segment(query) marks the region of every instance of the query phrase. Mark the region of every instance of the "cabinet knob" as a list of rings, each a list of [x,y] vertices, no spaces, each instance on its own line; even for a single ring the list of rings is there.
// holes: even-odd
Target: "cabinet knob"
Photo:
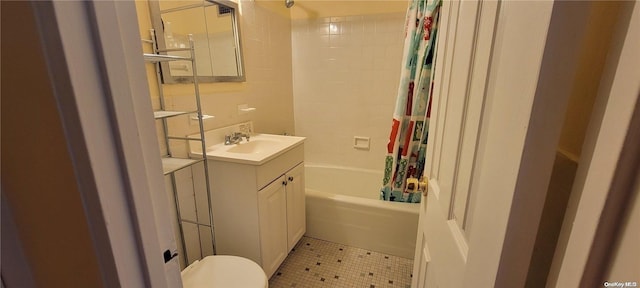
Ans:
[[[288,179],[289,181],[293,181],[295,179],[291,176],[289,176]]]
[[[288,184],[287,181],[283,181],[282,184],[286,186]]]

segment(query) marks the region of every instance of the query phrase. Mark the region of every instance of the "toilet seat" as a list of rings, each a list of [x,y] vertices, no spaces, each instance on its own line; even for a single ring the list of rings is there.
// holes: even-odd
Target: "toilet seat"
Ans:
[[[255,288],[268,288],[268,280],[264,271],[258,264],[248,259],[236,256],[220,255],[208,256],[201,260],[193,263],[182,272],[182,281],[185,288]]]

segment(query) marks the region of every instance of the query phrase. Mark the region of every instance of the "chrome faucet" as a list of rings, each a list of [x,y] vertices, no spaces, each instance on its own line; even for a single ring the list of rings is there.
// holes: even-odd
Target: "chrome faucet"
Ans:
[[[236,132],[233,133],[225,136],[225,140],[224,144],[227,145],[237,144],[241,142],[243,136],[244,137],[245,137],[247,142],[249,142],[250,138],[250,135],[248,134]]]

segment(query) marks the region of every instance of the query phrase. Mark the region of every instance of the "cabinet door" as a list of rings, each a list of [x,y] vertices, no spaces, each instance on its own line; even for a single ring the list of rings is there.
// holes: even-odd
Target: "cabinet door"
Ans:
[[[287,178],[286,194],[287,192],[287,246],[289,252],[306,232],[305,203],[305,193],[304,170],[304,164],[302,163],[291,170],[284,176]]]
[[[262,267],[269,278],[273,274],[286,257],[288,252],[287,247],[287,218],[286,211],[287,209],[284,177],[281,177],[258,192],[258,198],[259,220],[261,249]]]

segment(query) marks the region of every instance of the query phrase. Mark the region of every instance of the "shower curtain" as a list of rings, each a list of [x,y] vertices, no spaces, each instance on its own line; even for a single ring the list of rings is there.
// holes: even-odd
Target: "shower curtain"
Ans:
[[[407,178],[421,178],[424,168],[432,88],[432,79],[431,74],[435,52],[436,29],[440,4],[440,0],[410,0],[405,23],[405,38],[402,62],[403,66],[392,123],[387,152],[383,182],[380,199],[388,201],[419,203],[421,199],[421,193],[413,193],[412,187],[406,187]]]

